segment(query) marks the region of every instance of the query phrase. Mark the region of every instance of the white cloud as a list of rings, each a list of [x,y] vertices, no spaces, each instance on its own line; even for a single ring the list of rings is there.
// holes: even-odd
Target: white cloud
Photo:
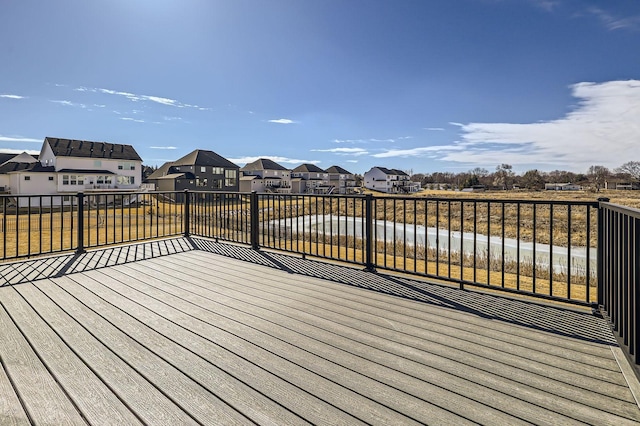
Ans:
[[[171,146],[149,146],[150,149],[170,150],[174,150],[178,148],[177,147]]]
[[[292,124],[297,123],[296,121],[289,119],[283,118],[279,118],[281,119],[275,119],[269,120],[267,121],[271,123],[284,124]]]
[[[439,127],[427,127],[429,128],[424,128],[425,130],[432,131],[443,131],[446,129]]]
[[[0,98],[17,99],[25,99],[25,97],[24,96],[9,94],[0,94]]]
[[[333,142],[336,143],[342,143],[359,144],[363,144],[368,142],[362,139],[334,139]]]
[[[14,137],[4,136],[0,135],[0,141],[3,142],[21,142],[38,143],[42,143],[43,139],[26,138],[20,137]]]
[[[55,103],[66,106],[78,107],[84,109],[88,108],[87,107],[87,105],[80,103],[76,103],[66,100],[49,100],[50,102]]]
[[[423,156],[435,157],[440,152],[456,151],[464,149],[459,145],[447,145],[445,146],[435,146],[421,147],[406,149],[395,149],[371,155],[374,157],[379,158],[400,157],[425,157]]]
[[[584,170],[595,163],[613,168],[638,156],[638,148],[640,141],[640,80],[599,82],[583,82],[570,86],[573,96],[578,99],[577,106],[563,117],[550,121],[520,124],[508,123],[479,123],[459,124],[462,142],[457,145],[465,150],[449,151],[440,160],[470,163],[486,166],[499,163],[522,164],[543,164],[567,167],[577,170]]]
[[[296,164],[302,164],[304,163],[317,164],[321,162],[317,160],[304,160],[278,156],[244,156],[246,157],[232,158],[227,158],[232,162],[238,164],[247,164],[255,161],[262,158],[265,159],[269,159],[277,163]]]
[[[26,153],[34,156],[38,156],[41,152],[38,150],[34,150],[14,149],[1,149],[2,153],[13,154],[20,154],[24,152],[26,152]]]
[[[192,108],[200,110],[209,110],[209,108],[202,107],[195,105],[180,102],[177,100],[164,97],[148,95],[141,95],[128,92],[102,88],[88,88],[83,86],[73,89],[74,91],[98,93],[123,97],[134,102],[142,102],[146,101],[180,108]]]
[[[346,160],[346,162],[351,163],[358,163],[358,160]]]
[[[324,152],[335,153],[341,155],[348,155],[357,156],[364,155],[368,154],[368,151],[362,148],[332,148],[330,149],[313,149],[310,151],[319,152]]]
[[[640,28],[640,15],[625,17],[623,18],[615,16],[604,10],[596,7],[591,7],[587,9],[588,14],[595,16],[608,30],[631,29],[636,29]]]
[[[171,116],[166,116],[162,118],[166,121],[177,121],[184,120],[181,117]]]
[[[55,103],[56,103],[67,106],[71,106],[75,105],[70,101],[64,100],[50,100],[50,102]]]
[[[120,117],[120,119],[126,121],[130,121],[140,123],[144,123],[145,121],[140,119],[136,119],[129,117]]]

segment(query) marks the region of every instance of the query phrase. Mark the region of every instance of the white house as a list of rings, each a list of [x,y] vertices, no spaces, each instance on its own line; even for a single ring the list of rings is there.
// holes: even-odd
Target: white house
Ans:
[[[260,192],[291,193],[291,171],[271,160],[261,158],[240,168],[241,175],[240,182],[240,192],[249,192],[253,191]]]
[[[10,193],[18,195],[37,194],[51,194],[62,195],[65,203],[69,201],[68,197],[79,192],[98,194],[117,191],[130,191],[139,189],[142,175],[142,160],[133,147],[129,145],[46,137],[40,152],[38,160],[27,167],[5,172],[9,175]],[[43,198],[43,205],[49,202]]]
[[[571,183],[545,183],[545,190],[564,191],[577,191],[582,189],[583,188],[579,185]]]
[[[364,185],[366,188],[387,193],[413,193],[419,191],[421,187],[420,183],[411,181],[409,175],[401,170],[393,169],[389,169],[382,167],[374,167],[364,174]]]

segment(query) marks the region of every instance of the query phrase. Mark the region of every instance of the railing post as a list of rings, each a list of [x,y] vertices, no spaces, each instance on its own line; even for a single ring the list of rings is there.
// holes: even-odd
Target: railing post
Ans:
[[[183,214],[184,222],[184,237],[190,237],[190,194],[188,189],[184,189],[184,204],[183,208],[184,210]]]
[[[375,266],[372,259],[373,254],[375,250],[375,242],[372,240],[373,236],[373,194],[365,194],[365,240],[364,244],[365,252],[365,271],[371,272],[375,272]]]
[[[255,250],[259,250],[260,246],[259,241],[259,216],[258,199],[258,195],[256,191],[252,191],[250,195],[250,233],[251,247]]]
[[[600,308],[604,302],[604,254],[604,210],[602,206],[602,202],[608,202],[611,200],[606,197],[601,197],[596,200],[599,202],[598,207],[598,222],[597,227],[598,231],[597,264],[597,299],[596,303]]]
[[[77,192],[77,224],[78,228],[77,235],[77,243],[76,254],[81,254],[85,252],[84,245],[84,192]]]

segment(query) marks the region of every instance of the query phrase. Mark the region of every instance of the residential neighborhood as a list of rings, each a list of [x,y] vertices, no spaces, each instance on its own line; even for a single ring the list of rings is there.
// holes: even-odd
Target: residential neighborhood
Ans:
[[[357,194],[364,189],[390,194],[413,194],[425,189],[456,190],[467,192],[477,192],[491,189],[514,190],[578,191],[583,190],[639,190],[640,184],[634,171],[636,162],[627,163],[616,173],[594,165],[586,175],[559,171],[547,173],[531,170],[520,176],[514,175],[510,165],[501,164],[493,174],[482,168],[457,174],[436,172],[431,175],[376,166],[359,176],[337,165],[324,169],[313,163],[304,163],[290,169],[268,158],[260,158],[241,167],[212,150],[197,149],[173,161],[166,162],[156,169],[143,166],[141,158],[132,145],[104,142],[46,137],[37,157],[24,152],[20,154],[0,153],[0,192],[5,194],[26,195],[59,195],[39,201],[44,206],[52,203],[64,205],[70,202],[70,196],[79,192],[96,196],[121,191],[165,191],[250,192],[282,194]],[[143,169],[153,171],[143,174]]]

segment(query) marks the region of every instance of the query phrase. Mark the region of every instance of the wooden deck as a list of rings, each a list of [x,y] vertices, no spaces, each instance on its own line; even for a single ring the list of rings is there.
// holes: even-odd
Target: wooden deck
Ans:
[[[279,425],[314,424],[509,424],[639,424],[640,412],[632,391],[637,386],[605,321],[589,313],[452,288],[401,277],[369,273],[351,268],[197,239],[180,238],[0,266],[0,424],[120,424],[262,424]]]

